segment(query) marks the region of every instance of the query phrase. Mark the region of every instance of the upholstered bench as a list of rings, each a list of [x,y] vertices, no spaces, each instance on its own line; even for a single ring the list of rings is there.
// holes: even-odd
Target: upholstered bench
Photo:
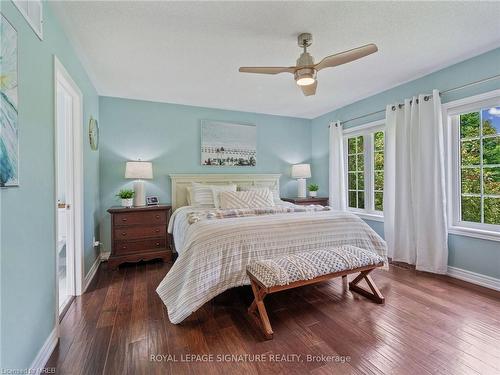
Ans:
[[[369,274],[375,268],[383,266],[385,260],[380,256],[372,252],[353,246],[346,245],[337,247],[306,252],[253,262],[247,266],[247,274],[250,279],[254,296],[254,300],[249,308],[249,313],[256,318],[256,311],[258,311],[261,326],[267,339],[272,339],[273,333],[263,300],[267,294],[315,283],[342,276],[344,284],[347,287],[347,275],[360,272],[358,276],[349,283],[349,289],[375,301],[380,304],[384,303],[384,298]],[[369,291],[357,285],[363,278],[369,286]]]

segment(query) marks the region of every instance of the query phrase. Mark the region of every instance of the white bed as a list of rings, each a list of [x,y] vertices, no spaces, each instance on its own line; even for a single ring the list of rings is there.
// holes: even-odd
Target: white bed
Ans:
[[[205,303],[229,288],[249,284],[249,280],[245,272],[247,264],[256,259],[266,259],[276,256],[348,244],[360,247],[377,253],[385,258],[387,254],[386,243],[367,224],[355,215],[346,212],[330,211],[284,213],[278,214],[203,220],[189,225],[187,218],[189,213],[201,209],[187,206],[185,187],[194,182],[217,184],[234,183],[240,186],[265,186],[279,191],[279,175],[173,175],[172,180],[172,204],[177,209],[172,216],[168,233],[173,233],[176,249],[179,255],[175,263],[157,288],[157,292],[167,308],[170,321],[175,324],[180,323]],[[284,202],[278,204],[290,204]]]

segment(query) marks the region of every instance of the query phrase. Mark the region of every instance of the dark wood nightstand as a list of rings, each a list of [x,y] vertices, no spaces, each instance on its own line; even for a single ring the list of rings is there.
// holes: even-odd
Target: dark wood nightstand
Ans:
[[[328,200],[330,200],[326,197],[309,197],[305,198],[280,198],[284,201],[299,205],[318,205],[327,206],[328,204]]]
[[[172,257],[172,253],[167,235],[167,228],[171,210],[171,205],[158,205],[156,206],[134,207],[130,208],[118,207],[113,207],[107,210],[111,215],[111,233],[112,245],[111,254],[108,261],[108,267],[112,269],[116,268],[121,264],[127,262],[137,262],[144,260],[161,259],[168,262]]]

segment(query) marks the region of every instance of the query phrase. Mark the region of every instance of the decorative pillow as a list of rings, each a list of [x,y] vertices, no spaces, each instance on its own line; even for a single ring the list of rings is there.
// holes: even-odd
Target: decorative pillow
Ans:
[[[236,185],[212,185],[197,183],[192,183],[191,190],[191,205],[197,207],[215,207],[215,206],[212,188],[225,188],[230,191],[236,191]]]
[[[269,189],[265,190],[261,189],[261,190],[246,191],[234,192],[221,192],[219,197],[220,201],[220,208],[224,209],[243,208],[268,207],[274,206],[273,195]]]
[[[261,186],[243,186],[239,188],[239,191],[257,191],[266,190],[271,191],[274,201],[280,201],[280,194],[278,190],[274,189],[271,190],[269,187]]]
[[[229,185],[222,185],[212,186],[212,192],[214,204],[215,208],[220,208],[220,193],[225,192],[236,192],[237,188],[237,186],[233,184]]]

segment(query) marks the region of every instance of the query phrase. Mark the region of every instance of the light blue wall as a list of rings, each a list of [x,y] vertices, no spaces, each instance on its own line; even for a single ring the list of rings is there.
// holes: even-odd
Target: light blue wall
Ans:
[[[170,180],[167,176],[172,173],[282,173],[281,184],[281,196],[295,196],[296,182],[289,178],[290,163],[309,162],[311,151],[311,139],[310,120],[180,105],[105,97],[100,97],[101,137],[100,170],[100,184],[102,208],[101,225],[102,241],[106,250],[110,250],[110,219],[106,211],[110,206],[120,204],[115,195],[118,190],[132,183],[124,178],[125,161],[139,158],[153,161],[154,180],[146,182],[147,195],[158,195],[162,202],[170,202]],[[248,123],[257,125],[257,167],[209,167],[200,165],[200,123],[201,119],[208,119],[240,123]]]
[[[54,89],[53,55],[56,54],[80,88],[84,96],[84,136],[85,262],[87,271],[97,255],[92,245],[92,238],[97,228],[97,219],[99,203],[98,182],[99,154],[90,150],[87,140],[87,125],[90,115],[98,118],[99,106],[97,94],[52,12],[49,4],[44,2],[44,40],[40,41],[19,12],[10,1],[1,1],[1,13],[9,20],[18,32],[19,79],[20,187],[1,189],[1,322],[1,361],[0,368],[28,368],[54,327],[55,319],[55,228]]]
[[[500,48],[499,48],[415,80],[318,117],[312,121],[312,162],[313,180],[321,186],[320,195],[328,194],[328,122],[334,120],[345,120],[383,109],[390,103],[400,102],[405,98],[421,93],[427,93],[436,88],[442,91],[493,76],[500,74]],[[461,236],[449,235],[449,265],[494,277],[500,278],[500,242],[473,239]],[[500,80],[496,80],[441,96],[443,103],[500,88]],[[383,119],[386,115],[382,114],[349,123],[347,127],[351,127],[375,120]],[[383,223],[369,221],[368,223],[378,232],[383,234]]]

